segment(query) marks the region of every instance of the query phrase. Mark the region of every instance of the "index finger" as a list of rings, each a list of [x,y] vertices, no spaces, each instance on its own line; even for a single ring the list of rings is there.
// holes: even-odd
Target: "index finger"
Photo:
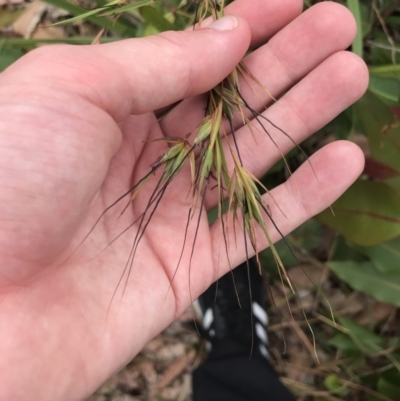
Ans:
[[[236,0],[225,8],[225,15],[236,15],[246,20],[250,27],[251,31],[251,42],[250,47],[254,48],[263,44],[276,33],[299,15],[300,15],[303,9],[303,0],[298,0]]]

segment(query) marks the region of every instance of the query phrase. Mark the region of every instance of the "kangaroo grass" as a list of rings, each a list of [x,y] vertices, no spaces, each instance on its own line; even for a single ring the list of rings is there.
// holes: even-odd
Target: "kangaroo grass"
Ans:
[[[262,271],[261,263],[258,255],[262,248],[259,244],[261,231],[272,252],[282,283],[286,282],[292,293],[296,294],[295,288],[288,275],[271,238],[264,215],[283,239],[291,251],[290,247],[273,218],[268,206],[263,199],[261,190],[265,191],[280,212],[285,215],[269,191],[245,168],[235,132],[235,120],[239,119],[242,125],[248,126],[254,138],[253,129],[259,127],[266,133],[273,144],[280,152],[290,174],[290,169],[277,143],[265,126],[267,124],[291,141],[292,145],[303,151],[290,135],[263,114],[252,108],[242,95],[240,87],[241,80],[247,83],[255,95],[259,96],[253,85],[261,89],[273,101],[277,101],[242,62],[225,79],[209,92],[204,116],[196,128],[185,137],[164,137],[149,142],[165,142],[169,149],[155,161],[144,176],[112,204],[105,209],[78,247],[88,238],[105,214],[124,199],[128,199],[118,218],[118,220],[142,193],[143,188],[158,175],[158,180],[139,216],[107,245],[111,245],[132,227],[137,227],[128,258],[112,297],[109,309],[125,277],[122,293],[123,297],[132,268],[137,250],[168,188],[185,166],[189,164],[191,178],[187,190],[187,195],[191,200],[188,210],[181,251],[170,281],[171,287],[182,261],[188,239],[189,229],[194,228],[188,264],[189,292],[192,302],[191,282],[191,268],[207,193],[216,192],[218,221],[220,223],[228,265],[232,269],[229,253],[230,241],[237,243],[238,225],[242,231],[245,251],[248,260],[250,253],[250,245],[255,255],[260,275]],[[152,0],[143,0],[128,4],[119,0],[113,0],[103,6],[76,16],[61,23],[102,16],[114,16],[116,22],[123,12],[151,4]],[[200,28],[204,19],[210,16],[215,20],[224,16],[224,1],[210,0],[201,0],[196,4],[194,29]],[[313,342],[315,350],[315,338],[311,326],[308,324],[313,337]],[[231,162],[232,167],[228,169],[227,156]],[[233,145],[227,139],[232,136]],[[287,303],[290,311],[289,299]]]
[[[239,114],[244,124],[249,124],[250,120],[246,116],[245,109],[249,110],[257,120],[258,114],[247,105],[239,91],[239,75],[247,71],[242,68],[236,70],[225,80],[210,92],[205,116],[201,122],[192,144],[189,143],[188,138],[160,138],[155,141],[164,141],[172,146],[151,166],[150,171],[130,189],[103,212],[84,240],[87,238],[104,215],[108,211],[124,198],[130,196],[121,214],[122,215],[132,203],[146,184],[159,169],[163,169],[162,174],[148,201],[144,211],[134,223],[138,225],[137,232],[133,242],[132,249],[122,276],[128,271],[128,277],[139,244],[168,187],[187,162],[190,164],[191,178],[191,185],[188,190],[193,199],[191,208],[189,209],[184,237],[184,248],[189,227],[196,208],[200,208],[190,260],[190,265],[193,255],[204,201],[211,178],[216,181],[218,216],[222,228],[226,251],[228,256],[228,238],[227,231],[230,226],[226,224],[223,209],[223,201],[228,198],[228,211],[232,212],[232,226],[235,233],[240,213],[242,217],[245,240],[247,235],[254,252],[258,256],[260,249],[256,232],[260,227],[273,253],[276,262],[290,288],[294,291],[293,287],[272,241],[263,217],[263,212],[267,215],[277,231],[284,238],[268,210],[257,185],[259,181],[244,167],[237,141],[233,123],[235,113]],[[222,140],[231,134],[235,148],[229,147],[229,152],[234,164],[233,172],[229,172]],[[231,131],[227,133],[222,124],[224,120],[228,121]],[[177,264],[177,268],[181,264],[183,248]],[[194,155],[194,149],[199,149],[198,157]],[[261,265],[259,260],[256,256],[259,269],[261,274]],[[263,124],[259,121],[260,126],[264,128]],[[274,144],[277,145],[269,135]],[[234,237],[236,242],[236,233]]]

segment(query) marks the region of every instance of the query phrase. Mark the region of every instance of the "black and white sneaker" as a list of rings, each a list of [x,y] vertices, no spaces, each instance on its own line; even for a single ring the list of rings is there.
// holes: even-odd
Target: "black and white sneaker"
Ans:
[[[268,338],[266,329],[268,324],[268,317],[264,307],[264,298],[262,279],[258,272],[258,268],[253,261],[249,261],[249,270],[246,262],[224,276],[206,290],[199,298],[194,306],[201,318],[200,334],[207,340],[207,350],[212,352],[222,344],[226,349],[226,344],[231,344],[230,351],[244,353],[254,356],[260,355],[264,358],[268,358]]]

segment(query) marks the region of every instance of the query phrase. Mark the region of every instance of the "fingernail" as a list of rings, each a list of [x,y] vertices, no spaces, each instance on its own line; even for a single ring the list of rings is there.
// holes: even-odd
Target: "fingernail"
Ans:
[[[215,21],[211,24],[204,28],[209,28],[221,31],[225,31],[232,30],[237,27],[238,23],[237,19],[233,16],[225,16]]]

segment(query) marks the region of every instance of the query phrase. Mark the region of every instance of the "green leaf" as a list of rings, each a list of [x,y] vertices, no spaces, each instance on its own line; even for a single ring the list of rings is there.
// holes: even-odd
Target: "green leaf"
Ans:
[[[398,379],[399,381],[396,383],[398,384],[389,382],[382,377],[380,377],[377,384],[377,391],[381,394],[385,396],[394,400],[396,400],[400,399],[400,376]]]
[[[370,262],[363,262],[346,261],[342,262],[328,262],[328,267],[341,279],[356,290],[369,294],[378,300],[400,306],[400,273],[383,273],[376,269],[374,265]]]
[[[336,394],[342,396],[346,396],[349,392],[348,388],[342,384],[340,378],[335,374],[331,374],[324,379],[324,385],[326,389],[334,394]]]
[[[400,80],[393,78],[378,76],[370,75],[369,88],[370,91],[388,101],[394,103],[400,103]]]
[[[147,7],[144,7],[140,10],[143,17],[146,22],[154,27],[160,32],[164,31],[173,30],[175,26],[171,23],[163,16],[162,11],[153,7],[145,6]]]
[[[159,32],[153,25],[143,24],[142,27],[143,27],[143,31],[141,32],[140,36],[146,37],[148,36],[152,36],[158,34]]]
[[[315,219],[310,219],[305,223],[300,226],[289,235],[289,237],[292,242],[294,241],[299,244],[308,251],[317,248],[320,243],[321,237],[321,230],[322,232],[321,224]]]
[[[351,339],[359,348],[362,352],[368,355],[373,356],[383,350],[384,343],[384,339],[374,333],[367,327],[359,324],[349,318],[343,317],[339,317],[338,320],[341,325],[345,329],[347,334]]]
[[[7,48],[0,48],[0,71],[4,70],[10,65],[18,59],[24,54],[21,50],[17,49]],[[0,46],[3,43],[5,42],[0,42]]]
[[[367,156],[365,159],[364,173],[371,179],[375,181],[384,181],[387,185],[387,180],[394,178],[400,178],[400,171],[382,162]]]
[[[396,26],[400,25],[400,17],[396,16],[390,16],[386,21],[388,25],[392,25]]]
[[[385,184],[392,188],[394,190],[395,190],[399,197],[400,195],[400,177],[395,177],[393,178],[392,178],[385,180]]]
[[[359,125],[359,129],[368,137],[370,150],[372,158],[400,170],[400,125],[395,123],[395,116],[390,110],[389,106],[369,91],[353,106],[355,111]]]
[[[398,237],[381,245],[370,247],[355,247],[358,251],[369,257],[371,261],[379,272],[383,274],[388,273],[396,273],[400,274],[400,237]]]
[[[382,377],[388,382],[392,384],[395,384],[400,385],[400,373],[398,369],[396,368],[392,368],[383,373]],[[392,354],[392,355],[395,360],[399,362],[400,358],[399,354],[396,353]]]
[[[347,190],[332,206],[334,216],[329,208],[323,212],[318,216],[321,221],[332,228],[336,230],[348,240],[362,246],[368,246],[377,245],[400,235],[400,199],[398,195],[394,190],[383,183],[368,181],[357,181],[354,185]]]
[[[363,22],[362,22],[360,6],[359,0],[347,0],[347,6],[350,10],[352,12],[357,24],[357,33],[352,45],[352,51],[356,54],[360,56],[362,59],[363,55]]]
[[[373,19],[372,21],[371,16],[372,7],[370,2],[367,3],[363,2],[359,2],[361,19],[362,21],[362,35],[364,39],[368,36],[372,28]]]
[[[347,357],[350,357],[360,355],[360,350],[359,348],[350,337],[346,334],[339,332],[334,337],[329,340],[329,344],[338,349]]]
[[[331,259],[333,261],[345,261],[350,260],[358,262],[364,262],[370,259],[360,251],[359,252],[358,248],[366,249],[363,247],[358,247],[351,243],[345,240],[343,236],[338,235],[333,245],[333,253]]]

